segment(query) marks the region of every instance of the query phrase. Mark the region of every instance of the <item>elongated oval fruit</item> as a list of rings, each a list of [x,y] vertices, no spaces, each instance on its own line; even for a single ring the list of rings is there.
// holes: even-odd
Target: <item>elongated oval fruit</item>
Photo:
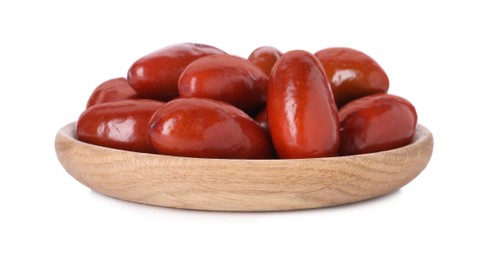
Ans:
[[[129,83],[136,91],[141,98],[157,99],[164,101],[170,100],[178,96],[178,90],[177,85],[180,75],[187,65],[196,60],[202,57],[214,54],[220,54],[224,51],[208,45],[192,43],[182,43],[168,46],[147,55],[136,61],[129,69],[127,77]]]
[[[76,128],[78,139],[81,141],[101,146],[138,152],[154,153],[156,152],[150,141],[148,133],[149,121],[153,113],[165,103],[159,101],[138,99],[140,100],[127,100],[100,104],[92,106],[85,110],[78,119]]]
[[[252,64],[247,60],[236,56],[224,54],[217,54],[201,58],[187,66],[179,80],[179,93],[181,97],[193,97],[206,98],[223,101],[231,104],[241,109],[250,114],[256,112],[264,106],[266,99],[266,90],[268,82],[268,77],[257,67]]]
[[[267,112],[270,132],[278,157],[283,159],[292,158],[309,158],[333,156],[337,155],[339,142],[339,124],[336,105],[333,99],[329,84],[321,64],[314,55],[305,51],[297,50],[285,53],[277,62],[271,73],[268,87],[267,106]]]
[[[366,54],[362,52],[349,48],[335,47],[337,48],[329,48],[318,51],[315,55],[319,59],[323,66],[326,74],[331,84],[331,87],[337,106],[341,107],[352,100],[369,95],[381,93],[387,93],[389,86],[389,81],[385,72],[376,61]]]
[[[117,78],[109,80],[104,82],[97,87],[95,89],[92,93],[88,101],[86,106],[87,108],[94,105],[104,103],[126,100],[134,99],[138,98],[135,90],[129,85],[128,81],[124,78]]]
[[[400,147],[409,144],[412,140],[415,133],[417,122],[417,115],[414,106],[404,98],[387,94],[378,94],[367,96],[350,102],[339,110],[340,124],[340,144],[339,155],[350,155],[376,152],[388,150]]]
[[[192,98],[181,98],[169,102],[158,110],[155,113],[150,121],[150,138],[156,150],[162,154],[191,157],[212,158],[251,159],[266,159],[272,157],[272,148],[270,140],[265,131],[252,119],[242,111],[226,103],[208,99]]]
[[[269,46],[264,46],[256,49],[249,55],[248,60],[253,64],[261,69],[266,75],[270,75],[272,69],[277,60],[282,56],[282,52],[279,50],[273,47]]]

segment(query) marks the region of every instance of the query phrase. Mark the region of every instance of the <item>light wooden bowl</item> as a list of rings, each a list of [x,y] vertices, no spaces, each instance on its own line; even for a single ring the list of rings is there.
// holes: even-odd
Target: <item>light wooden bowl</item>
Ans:
[[[232,211],[271,211],[316,208],[356,202],[384,195],[401,188],[417,176],[426,166],[431,156],[433,148],[433,138],[431,132],[419,124],[413,141],[410,145],[389,151],[362,155],[327,158],[284,160],[240,160],[192,158],[138,153],[102,147],[78,141],[75,136],[75,124],[71,123],[59,130],[54,143],[59,160],[68,173],[80,182],[93,190],[118,199],[159,206],[203,210]]]

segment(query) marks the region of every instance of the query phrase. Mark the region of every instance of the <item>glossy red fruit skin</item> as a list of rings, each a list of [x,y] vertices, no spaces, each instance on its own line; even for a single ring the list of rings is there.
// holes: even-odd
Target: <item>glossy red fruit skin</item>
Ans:
[[[188,65],[180,77],[178,86],[180,96],[188,98],[190,97],[207,98],[226,102],[235,106],[250,114],[261,109],[264,105],[266,100],[266,92],[268,81],[268,76],[263,73],[260,69],[252,64],[247,60],[236,56],[225,54],[217,54],[201,58]]]
[[[253,64],[261,69],[266,75],[270,75],[272,69],[274,65],[277,61],[282,55],[281,51],[274,47],[268,46],[264,46],[256,49],[249,55],[248,60]]]
[[[106,103],[91,106],[82,113],[77,122],[76,131],[79,140],[85,142],[101,146],[137,152],[152,153],[156,152],[150,141],[148,133],[149,121],[153,113],[160,107],[164,105],[161,101],[138,99],[140,100],[129,100]]]
[[[254,120],[267,132],[269,132],[268,121],[268,117],[267,113],[266,108],[263,108],[254,118]]]
[[[388,150],[404,146],[410,143],[414,136],[417,123],[417,114],[413,105],[405,99],[394,95],[384,94],[378,94],[367,96],[350,102],[339,110],[340,124],[340,144],[339,155],[349,155],[370,153]]]
[[[271,144],[268,136],[262,128],[252,119],[242,111],[226,103],[208,99],[192,98],[179,98],[171,101],[155,112],[150,122],[150,137],[155,148],[161,154],[190,157],[211,158],[246,159],[266,159],[272,156]]]
[[[325,157],[337,155],[339,142],[339,124],[336,105],[333,99],[329,84],[323,70],[322,66],[315,56],[305,51],[297,50],[285,53],[277,62],[271,73],[268,88],[267,109],[270,133],[279,158],[284,159]]]
[[[330,83],[337,106],[340,107],[351,101],[364,96],[381,93],[387,93],[389,86],[389,80],[385,72],[378,63],[365,53],[349,48],[337,47],[339,48],[329,48],[321,50],[315,53],[316,57],[319,59],[323,66]]]
[[[202,57],[214,54],[220,54],[225,52],[212,46],[194,43],[182,43],[165,47],[147,55],[136,61],[129,69],[127,77],[129,83],[136,91],[141,98],[157,99],[164,101],[168,101],[178,96],[178,90],[177,85],[180,75],[187,65],[196,60]]]
[[[253,117],[253,118],[262,129],[264,129],[271,143],[271,138],[269,130],[268,122],[268,118],[266,108],[264,108],[257,114]],[[273,146],[273,142],[272,145],[272,155],[271,159],[278,159],[275,149]]]
[[[121,77],[106,81],[101,84],[95,88],[90,97],[87,103],[86,108],[90,107],[97,104],[119,101],[125,100],[136,99],[138,98],[136,92],[130,85],[126,79]]]

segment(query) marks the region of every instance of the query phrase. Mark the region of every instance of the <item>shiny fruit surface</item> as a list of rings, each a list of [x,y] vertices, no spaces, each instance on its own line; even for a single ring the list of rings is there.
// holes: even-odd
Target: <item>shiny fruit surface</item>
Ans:
[[[254,119],[265,131],[269,132],[268,122],[268,118],[266,108],[263,108],[254,118]]]
[[[327,76],[331,84],[331,86],[337,106],[341,107],[345,104],[355,99],[365,96],[380,93],[387,93],[389,86],[389,81],[385,72],[376,61],[366,54],[362,52],[349,48],[338,47],[340,48],[329,48],[318,51],[315,55],[319,59],[323,66]]]
[[[87,108],[94,105],[104,103],[126,100],[134,99],[138,98],[135,90],[133,89],[125,78],[116,78],[114,79],[108,80],[104,82],[95,88],[90,97],[87,103]]]
[[[281,51],[273,47],[268,46],[264,46],[256,49],[249,55],[248,60],[253,64],[261,69],[266,75],[270,75],[272,69],[274,65],[277,61],[282,55]]]
[[[251,159],[264,159],[271,158],[272,154],[271,143],[267,134],[256,122],[243,112],[235,107],[223,102],[208,99],[192,98],[180,98],[169,102],[154,113],[150,123],[150,138],[156,150],[162,154],[191,157],[212,158]]]
[[[403,98],[397,96],[386,94],[377,94],[358,99],[347,104],[339,110],[340,126],[340,144],[339,155],[348,155],[369,153],[383,151],[392,149],[407,145],[411,142],[415,133],[417,122],[417,116],[415,108],[410,102]]]
[[[257,67],[252,64],[247,60],[236,56],[224,54],[217,54],[198,59],[189,65],[182,74],[179,80],[179,93],[181,97],[191,97],[206,98],[223,101],[231,104],[243,110],[248,113],[252,113],[258,111],[264,106],[266,99],[266,92],[268,81],[268,77]]]
[[[85,142],[106,147],[139,152],[154,153],[155,151],[150,141],[148,133],[149,120],[154,112],[160,107],[164,105],[161,101],[137,99],[139,100],[129,100],[106,103],[91,106],[82,113],[77,122],[76,131],[79,140]]]
[[[136,91],[141,98],[157,99],[164,101],[170,100],[178,96],[178,91],[177,84],[180,75],[187,65],[196,60],[202,57],[214,54],[220,54],[224,51],[208,45],[193,43],[182,43],[165,47],[147,55],[136,61],[129,69],[127,77],[129,83]]]
[[[268,87],[267,108],[269,127],[274,146],[279,158],[283,159],[296,158],[309,158],[333,156],[337,155],[339,140],[339,124],[336,106],[326,76],[320,63],[315,56],[305,51],[298,50],[285,53],[277,62],[271,73]]]

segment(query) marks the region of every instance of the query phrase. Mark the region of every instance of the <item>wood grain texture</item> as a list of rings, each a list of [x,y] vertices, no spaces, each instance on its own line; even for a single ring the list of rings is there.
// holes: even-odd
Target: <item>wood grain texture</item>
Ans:
[[[160,206],[204,210],[231,211],[270,211],[315,208],[351,203],[384,195],[401,188],[415,178],[426,166],[430,159],[433,148],[433,137],[429,130],[419,125],[412,144],[398,149],[371,154],[329,158],[282,160],[239,160],[191,158],[139,153],[112,149],[80,142],[75,137],[74,122],[59,130],[54,143],[59,160],[68,173],[80,182],[93,190],[106,195],[128,201]]]

